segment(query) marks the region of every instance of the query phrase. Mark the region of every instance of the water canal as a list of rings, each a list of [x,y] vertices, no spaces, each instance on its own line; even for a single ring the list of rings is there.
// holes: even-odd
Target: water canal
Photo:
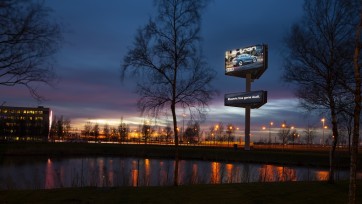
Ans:
[[[119,157],[98,157],[76,158],[35,158],[31,157],[12,158],[1,161],[0,172],[0,189],[47,189],[67,187],[80,187],[89,186],[106,187],[129,186],[171,186],[173,183],[174,160],[162,159],[129,158]],[[296,167],[276,165],[258,164],[252,164],[236,162],[227,163],[208,161],[181,160],[179,164],[179,185],[204,184],[239,183],[258,182],[273,182],[326,180],[328,177],[328,169],[324,168],[318,168]],[[342,170],[336,172],[336,180],[343,179],[348,179],[348,170]]]

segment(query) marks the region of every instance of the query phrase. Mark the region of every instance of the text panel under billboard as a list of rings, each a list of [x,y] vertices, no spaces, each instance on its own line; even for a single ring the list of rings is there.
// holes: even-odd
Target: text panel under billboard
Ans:
[[[227,75],[245,78],[247,74],[251,74],[252,79],[257,79],[263,74],[267,67],[267,45],[256,45],[247,47],[231,50],[225,52],[225,74]]]
[[[267,101],[267,91],[264,91],[260,90],[262,91],[257,91],[245,92],[237,93],[225,94],[224,99],[224,105],[226,106],[239,107],[243,107],[243,108],[247,107],[254,108],[258,108],[265,104]]]

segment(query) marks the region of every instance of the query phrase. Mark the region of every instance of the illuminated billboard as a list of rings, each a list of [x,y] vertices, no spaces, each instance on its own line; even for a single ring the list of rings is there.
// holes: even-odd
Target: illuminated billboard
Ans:
[[[224,99],[224,106],[240,107],[244,108],[247,107],[254,108],[252,109],[258,108],[265,104],[267,101],[267,91],[263,91],[262,90],[258,91],[244,92],[237,93],[225,94]]]
[[[267,45],[261,44],[263,45],[256,45],[237,49],[231,50],[225,52],[225,74],[227,75],[239,77],[246,78],[246,74],[251,74],[251,79],[257,79],[263,74],[267,67],[268,61],[268,49]]]

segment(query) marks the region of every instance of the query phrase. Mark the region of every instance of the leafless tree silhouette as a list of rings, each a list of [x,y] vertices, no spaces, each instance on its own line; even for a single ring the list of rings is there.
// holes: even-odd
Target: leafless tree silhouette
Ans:
[[[298,88],[296,94],[301,101],[301,106],[309,110],[313,110],[327,113],[331,119],[333,139],[330,161],[329,183],[334,183],[335,149],[339,138],[338,127],[338,114],[344,111],[352,111],[346,109],[353,101],[352,93],[347,91],[341,82],[343,81],[347,82],[353,80],[353,70],[351,69],[353,62],[353,56],[355,24],[357,19],[355,3],[358,1],[338,0],[323,0],[319,1],[305,1],[304,8],[305,15],[302,20],[294,25],[285,40],[288,54],[285,56],[284,77],[285,81],[297,84]]]
[[[142,112],[153,116],[157,116],[161,110],[172,110],[173,126],[175,136],[176,156],[175,180],[173,185],[177,185],[178,173],[178,146],[179,140],[178,136],[176,107],[189,108],[191,116],[203,116],[209,102],[212,98],[215,92],[210,85],[216,73],[210,68],[202,55],[200,47],[200,30],[201,12],[206,5],[206,1],[178,0],[162,0],[160,1],[155,1],[158,11],[157,18],[149,20],[146,26],[138,30],[133,46],[125,57],[121,68],[122,78],[127,74],[132,74],[139,77],[138,87],[137,91],[140,96],[138,106]]]
[[[353,60],[354,82],[354,86],[351,90],[354,94],[354,101],[353,124],[353,130],[352,145],[351,158],[350,173],[349,196],[349,203],[352,204],[356,203],[356,184],[357,162],[358,153],[359,135],[360,126],[361,104],[361,62],[361,56],[362,42],[361,38],[362,34],[362,7],[361,3],[356,6],[359,13],[359,19],[358,23],[356,27],[355,36],[355,42]]]
[[[50,18],[51,10],[42,3],[35,1],[20,1],[4,0],[0,2],[0,25],[1,29],[0,34],[0,85],[8,86],[23,85],[27,87],[33,97],[39,100],[43,98],[38,94],[37,89],[34,85],[35,82],[45,83],[49,85],[53,82],[56,77],[52,66],[51,57],[58,49],[62,38],[61,33],[60,24]]]

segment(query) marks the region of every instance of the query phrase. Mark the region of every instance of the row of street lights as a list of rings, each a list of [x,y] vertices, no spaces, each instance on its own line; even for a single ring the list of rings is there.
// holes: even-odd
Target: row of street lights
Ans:
[[[325,125],[326,119],[324,118],[321,119],[322,125],[322,140],[321,144],[325,145],[324,134],[325,129],[326,129],[329,127]],[[270,122],[269,123],[269,145],[271,142],[271,129],[274,124],[272,121]],[[281,128],[285,128],[287,127],[284,121],[281,125]],[[266,127],[264,126],[261,128],[264,130],[266,130]],[[295,129],[295,127],[293,126],[290,127],[291,129]],[[293,144],[294,142],[294,134],[293,136]],[[299,134],[296,135],[299,137]]]

